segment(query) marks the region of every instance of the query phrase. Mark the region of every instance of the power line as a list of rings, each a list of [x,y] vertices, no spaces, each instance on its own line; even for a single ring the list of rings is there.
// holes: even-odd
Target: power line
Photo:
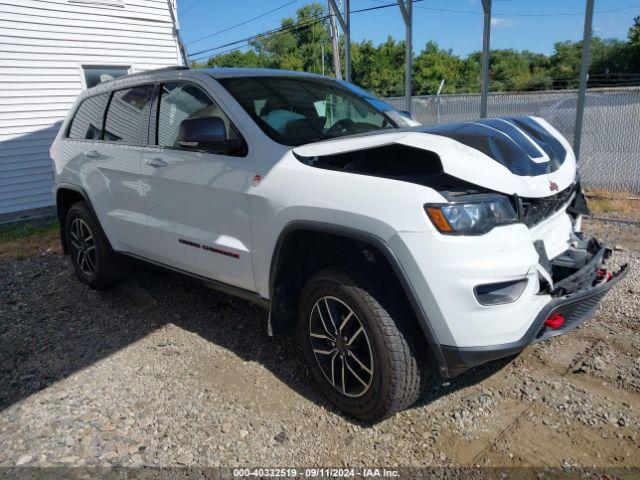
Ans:
[[[301,31],[305,30],[326,19],[326,17],[322,17],[311,22],[277,31],[262,33],[255,36],[248,40],[232,43],[245,43],[244,45],[240,45],[224,50],[210,53],[194,58],[190,56],[195,61],[206,59],[215,56],[223,55],[233,51],[252,46],[251,41],[268,35],[270,39],[294,30]]]
[[[546,13],[542,13],[538,14],[534,13],[502,13],[496,12],[491,14],[494,16],[528,17],[544,17],[567,16],[583,16],[585,12],[568,12]],[[483,15],[484,12],[467,10],[459,10],[420,6],[415,7],[425,10],[451,13],[455,13],[479,15]],[[615,12],[640,8],[640,4],[621,8],[600,10],[593,12],[598,14]],[[380,0],[373,0],[378,1]]]
[[[278,7],[263,13],[257,16],[216,32],[194,40],[190,41],[186,43],[187,45],[192,44],[228,31],[244,25],[258,19],[277,11],[282,9],[299,1],[300,0],[292,0]],[[196,0],[196,4],[197,2],[200,0]]]
[[[533,17],[541,17],[564,16],[584,16],[584,12],[577,12],[573,13],[559,13],[537,14],[517,13],[513,14],[509,13],[496,13],[496,15],[503,16]],[[594,11],[595,14],[609,13],[628,10],[640,8],[640,3],[635,5],[626,7],[612,9],[598,10]]]
[[[181,15],[183,16],[185,15],[197,5],[201,0],[195,0],[192,4],[183,11]]]
[[[263,36],[269,35],[305,27],[309,27],[314,24],[325,20],[329,18],[331,14],[327,15],[289,26],[277,28],[256,34],[237,41],[229,42],[218,46],[205,49],[194,53],[190,53],[190,57],[195,57],[204,53],[210,52],[231,46],[248,42]],[[377,6],[353,10],[349,13],[360,13],[383,9],[397,6],[397,3],[385,3],[387,4]],[[426,0],[413,0],[413,3],[418,3]]]
[[[213,55],[207,55],[197,58],[193,58],[202,54],[244,43],[248,44],[257,38],[269,35],[277,35],[288,32],[292,30],[309,28],[313,25],[329,18],[331,14],[327,15],[289,26],[276,28],[247,37],[243,39],[195,52],[189,55],[196,61]],[[580,12],[575,13],[563,12],[565,13],[544,14],[496,13],[492,15],[503,16],[539,17],[584,15]],[[432,7],[427,7],[416,5],[416,8],[421,8],[427,10],[451,13],[461,13],[482,15],[482,12],[463,10],[444,9]],[[383,9],[397,6],[397,3],[386,3],[378,6],[352,10],[351,13],[359,13]],[[640,3],[634,6],[596,11],[595,13],[607,13],[628,10],[636,8],[640,8]],[[221,52],[216,52],[215,55],[221,55],[249,45],[235,47]],[[221,31],[202,38],[202,39],[222,33]],[[415,4],[426,0],[413,0],[414,5]],[[276,8],[275,10],[283,8],[291,3]],[[379,2],[381,2],[385,0],[373,0]],[[195,40],[189,43],[193,43],[199,40]],[[263,16],[271,12],[266,12]]]
[[[327,18],[321,18],[305,24],[301,26],[297,26],[294,28],[289,27],[281,31],[271,32],[256,35],[255,38],[250,38],[253,40],[267,35],[271,38],[287,33],[292,30],[296,29],[300,31],[304,30],[321,21]],[[226,50],[218,51],[195,58],[190,55],[191,59],[196,61],[205,59],[215,56],[223,55],[230,52],[244,48],[251,47],[250,40],[245,41],[235,42],[233,43],[247,43],[244,45],[235,46]]]
[[[566,16],[583,16],[585,12],[568,12],[546,13],[542,13],[538,14],[534,13],[507,13],[493,12],[491,16],[502,16],[525,17],[543,17]],[[483,12],[474,10],[461,10],[422,6],[416,6],[416,8],[432,11],[448,13],[470,14],[475,15],[483,15]],[[640,4],[632,6],[601,10],[597,10],[593,13],[609,13],[634,9],[636,8],[640,8]],[[381,4],[384,0],[372,0]]]
[[[329,18],[329,14],[325,16],[288,26],[281,27],[266,31],[245,38],[206,49],[196,52],[190,54],[191,58],[205,53],[235,45],[246,43],[263,36],[286,32],[291,30],[308,27],[314,24]]]

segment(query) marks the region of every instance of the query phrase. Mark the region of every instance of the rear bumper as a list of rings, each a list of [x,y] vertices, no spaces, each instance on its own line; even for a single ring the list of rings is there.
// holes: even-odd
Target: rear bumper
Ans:
[[[577,289],[571,293],[555,298],[544,306],[540,311],[525,334],[517,341],[504,344],[476,347],[457,347],[444,345],[440,346],[447,367],[439,370],[444,377],[452,378],[473,367],[495,360],[517,354],[527,346],[567,332],[573,330],[585,321],[593,314],[604,295],[628,273],[629,268],[626,264],[607,281],[594,286],[592,284],[595,270],[602,261],[602,255],[596,255],[593,260],[574,276],[574,285]],[[566,320],[564,325],[561,329],[552,330],[544,326],[545,319],[555,314],[562,314]]]

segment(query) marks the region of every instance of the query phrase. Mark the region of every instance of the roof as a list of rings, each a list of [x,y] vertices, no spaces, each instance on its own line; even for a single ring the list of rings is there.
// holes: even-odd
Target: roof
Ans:
[[[241,77],[253,77],[276,76],[290,76],[316,78],[329,78],[321,75],[303,72],[273,69],[251,68],[206,68],[204,69],[196,69],[199,71],[203,71],[216,78]]]

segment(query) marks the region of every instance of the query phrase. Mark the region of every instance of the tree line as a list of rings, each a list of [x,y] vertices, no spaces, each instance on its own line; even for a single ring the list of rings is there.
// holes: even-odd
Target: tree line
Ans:
[[[331,41],[327,24],[327,11],[323,5],[313,2],[297,10],[295,18],[281,19],[281,28],[248,41],[245,51],[235,50],[219,53],[203,61],[193,62],[192,67],[239,67],[284,69],[333,75]],[[581,62],[582,42],[564,41],[556,42],[552,55],[512,49],[495,49],[490,51],[490,79],[492,91],[524,91],[577,88]],[[474,52],[463,58],[429,40],[413,60],[413,95],[435,94],[444,79],[443,93],[457,93],[478,92],[480,88],[481,52]],[[383,97],[404,95],[405,44],[390,37],[378,46],[367,40],[351,43],[352,67],[352,82]],[[640,85],[640,16],[634,18],[626,40],[592,38],[590,50],[589,87],[605,86]],[[341,58],[344,59],[344,45],[340,43]]]

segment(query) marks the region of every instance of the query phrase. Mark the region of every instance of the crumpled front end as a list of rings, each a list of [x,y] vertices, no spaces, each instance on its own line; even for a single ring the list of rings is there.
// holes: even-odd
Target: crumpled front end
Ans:
[[[442,376],[454,376],[476,365],[519,352],[530,344],[573,329],[590,316],[605,293],[627,273],[628,268],[609,274],[604,265],[609,251],[595,240],[584,238],[580,232],[581,215],[588,213],[577,173],[575,157],[567,140],[542,118],[514,117],[417,128],[348,137],[297,147],[293,152],[297,159],[308,166],[351,174],[377,177],[426,186],[423,202],[416,198],[415,228],[398,230],[387,242],[407,274],[422,312],[417,315],[438,359]]]
[[[547,282],[544,277],[540,277],[540,290],[535,296],[545,298],[545,302],[530,322],[530,325],[522,337],[515,341],[501,344],[470,347],[462,347],[447,345],[440,346],[445,363],[441,367],[441,373],[447,377],[456,376],[473,367],[487,362],[519,353],[527,346],[568,332],[578,327],[593,315],[605,294],[627,275],[629,268],[627,263],[615,272],[608,271],[605,264],[612,251],[593,238],[587,239],[579,235],[575,244],[553,260],[547,260],[541,254],[541,264],[553,282]]]

